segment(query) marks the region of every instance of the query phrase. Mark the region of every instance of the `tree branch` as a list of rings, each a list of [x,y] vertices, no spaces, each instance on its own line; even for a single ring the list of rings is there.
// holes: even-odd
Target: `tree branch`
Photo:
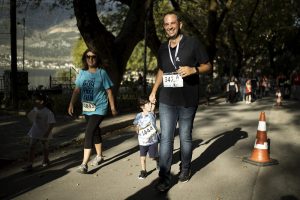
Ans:
[[[130,6],[130,8],[128,12],[125,20],[120,32],[115,41],[116,47],[117,47],[116,52],[122,56],[122,59],[127,60],[130,56],[133,50],[137,43],[143,39],[144,35],[144,26],[146,14],[146,10],[149,9],[152,4],[153,0],[132,0]]]
[[[100,21],[97,15],[95,0],[84,0],[86,1],[78,0],[73,0],[74,12],[76,17],[77,23],[78,28],[87,46],[92,49],[98,51],[101,56],[107,58],[112,56],[109,49],[112,48],[113,42],[115,37],[111,33],[107,31],[105,27]],[[101,43],[101,48],[100,46]]]
[[[182,11],[178,2],[174,0],[170,0],[171,3],[175,11],[179,14],[181,18],[184,23],[184,29],[188,30],[188,32],[190,32],[194,35],[198,37],[203,41],[204,41],[204,37],[202,33],[199,31],[198,27],[196,27],[192,20],[188,17],[188,15],[183,12]]]
[[[254,16],[254,15],[258,7],[259,3],[260,0],[256,0],[256,2],[254,8],[253,8],[248,21],[246,30],[247,36],[248,39],[249,34],[250,36],[252,23]]]
[[[152,9],[148,10],[150,11],[148,19],[148,24],[147,37],[148,43],[147,45],[151,50],[155,57],[157,57],[158,50],[161,44],[161,42],[158,37],[156,33],[156,28],[153,16],[153,4],[151,7]]]

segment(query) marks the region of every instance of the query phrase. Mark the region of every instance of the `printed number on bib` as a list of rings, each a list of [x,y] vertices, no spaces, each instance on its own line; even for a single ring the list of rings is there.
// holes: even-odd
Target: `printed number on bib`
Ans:
[[[96,108],[95,104],[88,102],[83,102],[82,105],[83,107],[82,108],[84,112],[92,112],[96,110]]]
[[[164,74],[163,77],[163,86],[166,87],[183,87],[183,80],[181,76],[179,74],[175,73],[176,74]]]
[[[143,129],[139,129],[139,134],[145,138],[149,139],[151,137],[156,134],[156,130],[154,126],[150,123],[144,128]]]

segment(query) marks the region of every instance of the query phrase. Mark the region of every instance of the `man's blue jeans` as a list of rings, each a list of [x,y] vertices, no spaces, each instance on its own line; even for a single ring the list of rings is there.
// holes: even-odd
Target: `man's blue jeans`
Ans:
[[[172,162],[173,153],[174,137],[177,121],[179,126],[180,147],[181,155],[181,170],[184,172],[189,171],[191,166],[192,152],[192,133],[193,123],[197,107],[197,106],[193,107],[173,106],[168,105],[161,103],[159,105],[159,113],[161,133],[161,138],[159,152],[159,161],[160,169],[159,176],[166,179],[170,180],[170,173]]]

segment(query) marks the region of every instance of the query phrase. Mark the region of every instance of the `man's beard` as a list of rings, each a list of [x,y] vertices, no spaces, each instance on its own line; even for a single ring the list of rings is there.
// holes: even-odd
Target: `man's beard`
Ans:
[[[173,36],[168,36],[166,37],[170,40],[173,40],[177,38],[181,33],[181,29],[179,29],[177,33],[178,34],[176,34]]]

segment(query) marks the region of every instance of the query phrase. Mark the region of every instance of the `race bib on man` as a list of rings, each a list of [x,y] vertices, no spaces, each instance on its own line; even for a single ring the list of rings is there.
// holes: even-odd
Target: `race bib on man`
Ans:
[[[90,102],[83,102],[82,105],[83,106],[82,109],[84,112],[92,112],[96,110],[96,108],[95,104],[94,104]]]
[[[163,74],[163,86],[166,87],[183,87],[183,80],[181,76],[177,73],[167,73]]]

